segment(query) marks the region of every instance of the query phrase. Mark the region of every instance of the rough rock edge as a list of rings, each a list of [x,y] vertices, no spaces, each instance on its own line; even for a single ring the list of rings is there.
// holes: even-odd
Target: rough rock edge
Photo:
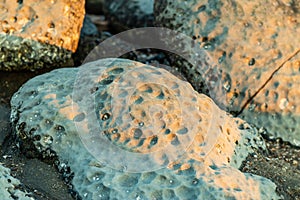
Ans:
[[[29,70],[34,71],[46,67],[70,66],[72,62],[71,57],[71,51],[62,48],[57,46],[48,44],[40,43],[36,41],[28,39],[24,39],[19,37],[0,34],[0,70],[8,71],[12,71]]]

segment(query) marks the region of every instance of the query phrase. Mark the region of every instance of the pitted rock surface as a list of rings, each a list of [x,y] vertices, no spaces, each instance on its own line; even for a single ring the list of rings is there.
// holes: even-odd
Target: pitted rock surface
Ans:
[[[11,119],[16,128],[15,132],[23,142],[30,142],[41,153],[45,154],[54,152],[58,157],[60,163],[58,167],[63,168],[69,166],[74,175],[72,182],[74,188],[83,199],[203,199],[278,199],[279,197],[275,192],[276,185],[268,179],[251,174],[243,173],[237,169],[249,153],[253,153],[255,149],[265,149],[264,144],[256,130],[240,119],[231,117],[217,107],[209,97],[195,92],[189,84],[178,79],[163,69],[124,59],[105,59],[85,64],[82,68],[94,76],[80,73],[80,68],[59,69],[32,79],[22,86],[11,100],[12,110]],[[92,155],[90,149],[83,143],[81,133],[93,136],[93,145],[99,154],[105,150],[97,141],[97,135],[101,135],[116,125],[123,131],[111,132],[103,137],[109,137],[108,142],[112,141],[114,146],[119,147],[124,150],[146,153],[179,143],[172,144],[174,137],[168,138],[167,134],[178,136],[178,142],[184,142],[178,135],[190,134],[194,131],[195,136],[189,145],[177,159],[178,152],[171,152],[176,159],[160,169],[135,173],[131,173],[123,169],[112,168],[106,163]],[[140,126],[160,128],[161,132],[148,133],[132,132],[133,127]],[[178,121],[179,117],[185,117],[188,123],[193,124],[193,130],[178,128]],[[97,121],[89,121],[82,127],[77,128],[75,124],[91,119],[90,114],[98,116]],[[80,132],[80,130],[89,130],[93,124],[99,126],[101,131],[93,135],[93,132]],[[142,137],[152,139],[139,146],[136,140],[140,142]],[[93,105],[87,101],[86,96],[94,97]],[[85,113],[87,107],[94,108],[94,113]],[[131,90],[121,90],[128,88],[126,84],[131,84]],[[205,151],[205,147],[211,145],[210,151]],[[134,164],[143,166],[142,160]],[[153,141],[154,134],[157,134],[157,140]],[[161,162],[160,157],[152,162]],[[150,124],[152,119],[158,124]],[[158,86],[164,81],[167,85]],[[114,137],[118,132],[121,137]],[[79,79],[81,84],[76,84]],[[81,93],[85,90],[85,96]],[[169,127],[170,132],[166,131]]]
[[[156,20],[160,25],[174,29],[188,35],[198,42],[200,46],[207,50],[218,65],[214,66],[220,71],[224,89],[227,93],[227,104],[226,108],[230,111],[241,114],[245,120],[268,129],[271,137],[279,137],[294,144],[299,145],[300,139],[300,133],[298,128],[299,114],[297,95],[299,71],[299,49],[300,41],[299,37],[294,37],[300,33],[300,24],[298,20],[300,16],[300,4],[295,1],[225,1],[200,1],[196,0],[188,1],[178,1],[164,0],[155,2]],[[183,65],[182,71],[188,71],[190,75],[189,79],[195,88],[200,84],[197,77],[196,71],[190,71],[188,65]],[[277,129],[279,122],[281,127]]]
[[[0,69],[8,71],[13,70],[31,69],[32,70],[55,63],[59,65],[66,62],[70,56],[70,52],[74,52],[76,51],[80,35],[80,31],[83,21],[85,11],[84,10],[84,1],[72,1],[68,0],[58,1],[46,1],[38,2],[31,0],[25,1],[0,1],[0,55]]]
[[[241,115],[244,118],[249,122],[257,124],[258,126],[266,128],[270,133],[269,138],[276,138],[278,137],[290,142],[295,145],[300,146],[300,132],[299,134],[300,126],[300,91],[298,85],[300,85],[300,55],[299,53],[283,65],[281,69],[275,74],[269,82],[248,105]]]

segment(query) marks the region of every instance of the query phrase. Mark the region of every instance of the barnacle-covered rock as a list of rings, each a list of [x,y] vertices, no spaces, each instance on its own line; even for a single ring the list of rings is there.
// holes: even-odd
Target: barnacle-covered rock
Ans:
[[[33,198],[31,198],[29,193],[24,192],[18,189],[20,182],[19,180],[15,178],[10,175],[10,169],[7,168],[0,164],[0,199],[11,200],[16,199],[33,200]]]
[[[212,58],[218,65],[214,66],[221,74],[223,85],[227,98],[227,110],[236,113],[242,113],[245,120],[267,128],[270,136],[279,137],[294,144],[300,145],[299,118],[298,103],[299,73],[298,67],[300,38],[294,36],[300,33],[300,25],[299,21],[300,15],[300,5],[294,1],[230,1],[223,0],[219,1],[204,1],[194,0],[188,1],[156,0],[155,4],[156,22],[165,27],[171,28],[186,34],[193,38],[202,48],[207,50]],[[195,70],[190,70],[188,65],[181,65],[182,71],[186,71],[193,86],[198,89],[199,83],[198,75]],[[251,111],[243,112],[245,107]]]
[[[190,84],[177,78],[166,70],[124,59],[104,59],[88,63],[78,68],[59,69],[32,79],[20,88],[11,101],[12,110],[11,119],[16,128],[15,132],[23,143],[28,142],[44,155],[48,152],[55,152],[60,162],[59,169],[69,166],[74,175],[72,182],[74,188],[83,199],[240,199],[278,199],[279,197],[275,192],[276,185],[266,178],[241,172],[238,168],[249,153],[254,153],[255,149],[265,149],[265,145],[256,130],[240,119],[231,117],[223,111],[218,108],[210,98],[193,90]]]
[[[75,51],[77,47],[84,15],[84,1],[79,0],[75,1],[66,0],[60,1],[45,1],[37,2],[33,0],[29,0],[25,1],[0,1],[0,70],[7,70],[5,71],[28,69],[33,70],[48,66],[60,66],[70,60],[71,52]]]

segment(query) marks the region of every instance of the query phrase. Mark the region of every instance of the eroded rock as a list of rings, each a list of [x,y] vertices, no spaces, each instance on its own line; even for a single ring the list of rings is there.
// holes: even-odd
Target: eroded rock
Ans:
[[[67,63],[71,56],[71,52],[75,52],[77,47],[84,15],[84,1],[72,1],[68,0],[60,1],[45,1],[37,3],[36,1],[31,0],[27,1],[0,1],[0,69],[5,71],[28,69],[33,70],[47,66],[59,66],[65,63]]]
[[[241,115],[248,121],[260,126],[265,126],[272,137],[280,137],[296,145],[300,144],[300,133],[298,128],[299,116],[298,105],[299,69],[299,52],[300,38],[294,36],[300,33],[300,24],[298,20],[300,16],[299,3],[282,1],[222,1],[201,1],[197,0],[187,1],[180,1],[164,0],[155,2],[156,21],[161,25],[184,33],[193,38],[202,48],[207,50],[217,65],[211,66],[218,69],[226,93],[227,105],[225,106],[227,110]],[[196,89],[200,84],[196,69],[190,70],[188,65],[182,65],[182,71],[189,75],[188,79]]]
[[[12,109],[11,120],[16,128],[15,132],[23,142],[30,141],[40,153],[55,152],[59,159],[59,168],[65,168],[69,166],[74,175],[72,182],[74,188],[83,199],[154,199],[195,199],[199,198],[212,199],[278,199],[279,197],[275,192],[276,185],[266,178],[251,174],[243,173],[237,169],[249,153],[253,153],[255,149],[265,149],[265,145],[256,130],[240,119],[231,117],[223,111],[218,108],[210,98],[193,90],[190,84],[177,78],[165,70],[129,60],[119,59],[105,59],[88,63],[80,68],[59,69],[29,80],[14,96],[11,101]]]

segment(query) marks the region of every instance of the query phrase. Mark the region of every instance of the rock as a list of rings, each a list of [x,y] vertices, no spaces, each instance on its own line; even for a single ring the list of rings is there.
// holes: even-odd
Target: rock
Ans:
[[[30,197],[30,194],[20,190],[18,188],[20,184],[20,180],[16,179],[10,175],[10,169],[9,169],[5,167],[0,164],[0,199],[10,200],[19,199],[29,200],[33,200],[35,198]]]
[[[22,143],[29,142],[36,150],[44,155],[54,153],[58,156],[59,162],[58,168],[68,170],[68,166],[74,176],[72,182],[74,188],[83,199],[233,199],[280,199],[275,191],[276,185],[266,178],[241,172],[238,168],[249,153],[253,153],[259,149],[265,149],[264,143],[256,130],[240,119],[234,118],[218,108],[210,98],[193,90],[190,84],[177,78],[163,69],[124,59],[104,59],[88,63],[79,68],[68,68],[55,70],[49,73],[35,77],[22,86],[11,100],[12,111],[11,118],[22,149]]]
[[[119,31],[128,29],[133,28],[150,26],[154,26],[153,25],[154,18],[153,11],[154,0],[134,0],[130,1],[122,0],[105,0],[104,3],[104,12],[106,16],[110,21],[115,29]]]
[[[99,32],[96,26],[92,21],[90,17],[87,15],[85,15],[82,28],[80,34],[81,37],[88,36],[99,36]]]
[[[271,137],[279,137],[296,145],[300,145],[299,118],[300,113],[298,107],[299,69],[299,51],[300,38],[294,38],[300,32],[300,23],[296,20],[300,18],[299,4],[291,2],[287,3],[280,1],[275,2],[271,1],[262,2],[258,1],[201,1],[197,0],[187,1],[178,1],[164,0],[155,2],[156,22],[165,27],[171,28],[186,34],[194,39],[204,49],[208,52],[216,64],[212,68],[219,71],[223,86],[226,93],[227,104],[224,108],[233,113],[240,114],[245,120],[258,126],[267,128]],[[182,65],[183,69],[189,76],[188,80],[198,89],[200,84],[196,70],[190,70],[189,65]]]
[[[288,141],[294,145],[300,146],[300,98],[300,92],[299,88],[300,84],[300,75],[299,71],[300,67],[300,55],[299,53],[284,64],[281,69],[274,74],[272,78],[264,88],[262,88],[252,101],[247,106],[241,114],[241,116],[249,122],[257,125],[257,126],[266,128],[268,132],[268,136],[272,139],[277,138],[281,138],[285,141]]]
[[[71,52],[75,52],[78,44],[79,37],[84,15],[84,1],[72,1],[68,0],[60,1],[45,1],[37,3],[32,0],[27,1],[7,1],[0,3],[0,62],[0,69],[8,71],[15,70],[21,70],[25,69],[34,70],[47,66],[60,66],[67,63],[71,56]]]
[[[76,51],[72,56],[74,63],[75,66],[80,66],[89,53],[100,43],[111,36],[111,34],[107,32],[99,32],[97,28],[93,22],[91,21],[90,17],[86,15],[84,19],[83,26],[81,30],[80,36],[79,45]]]

